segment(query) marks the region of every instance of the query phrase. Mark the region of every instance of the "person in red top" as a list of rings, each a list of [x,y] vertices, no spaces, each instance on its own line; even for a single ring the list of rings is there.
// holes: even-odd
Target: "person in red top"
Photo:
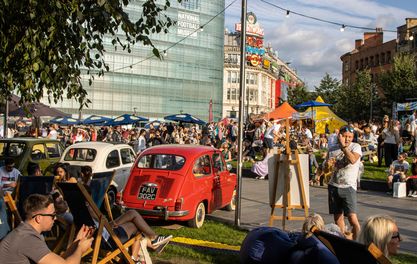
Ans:
[[[411,197],[417,198],[417,157],[414,157],[411,167],[411,170],[412,176],[410,176],[406,177],[406,181],[408,193],[408,196]]]

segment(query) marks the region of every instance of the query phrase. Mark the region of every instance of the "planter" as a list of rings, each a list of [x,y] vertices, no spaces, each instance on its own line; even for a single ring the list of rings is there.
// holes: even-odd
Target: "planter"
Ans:
[[[251,169],[247,168],[242,168],[242,177],[249,178],[254,178],[258,176],[258,175],[252,172]],[[236,173],[237,171],[237,169],[236,168],[232,168],[230,171],[233,173]]]
[[[361,179],[360,184],[361,189],[365,190],[369,190],[374,191],[384,192],[388,191],[387,183],[385,181],[373,180],[365,179]]]

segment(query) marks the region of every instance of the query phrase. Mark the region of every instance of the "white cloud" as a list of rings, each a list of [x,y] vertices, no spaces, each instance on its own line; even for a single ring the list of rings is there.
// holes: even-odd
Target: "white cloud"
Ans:
[[[308,85],[310,89],[317,85],[326,72],[339,79],[341,78],[341,63],[340,56],[353,49],[355,39],[363,38],[363,30],[354,29],[347,27],[344,32],[339,32],[339,25],[332,25],[291,14],[289,18],[285,18],[285,11],[278,9],[259,0],[248,1],[248,11],[252,11],[257,15],[258,21],[265,30],[265,43],[271,42],[273,48],[277,50],[282,60],[291,62],[291,66],[295,68],[300,76]],[[372,28],[381,27],[385,29],[395,30],[399,26],[405,23],[405,17],[417,17],[417,13],[396,7],[386,5],[374,0],[295,0],[289,1],[267,0],[267,1],[293,11],[343,24]],[[234,23],[240,22],[241,3],[238,1],[226,11],[226,27],[232,30]],[[384,33],[384,42],[396,38],[396,33]],[[226,5],[232,1],[226,0]]]

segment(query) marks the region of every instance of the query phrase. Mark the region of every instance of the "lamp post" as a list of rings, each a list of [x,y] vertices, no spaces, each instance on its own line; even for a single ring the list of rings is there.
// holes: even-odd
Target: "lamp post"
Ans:
[[[243,154],[242,150],[243,144],[244,114],[245,92],[245,86],[246,82],[245,73],[245,61],[246,39],[246,14],[247,4],[246,0],[242,0],[241,21],[241,27],[240,50],[240,74],[239,105],[239,118],[238,141],[238,151],[237,174],[236,206],[235,217],[235,225],[240,227],[241,209],[241,204],[242,182],[242,162]]]

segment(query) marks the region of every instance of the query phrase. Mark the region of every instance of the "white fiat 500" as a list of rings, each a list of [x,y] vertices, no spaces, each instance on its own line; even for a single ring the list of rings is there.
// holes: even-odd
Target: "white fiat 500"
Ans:
[[[126,144],[101,142],[84,142],[80,143],[77,143],[67,148],[61,157],[60,162],[70,164],[72,167],[91,166],[93,173],[98,173],[111,171],[115,170],[115,174],[114,179],[109,189],[108,193],[110,202],[112,205],[116,200],[116,195],[121,193],[125,186],[128,178],[130,174],[130,170],[135,161],[136,155],[132,147]]]

